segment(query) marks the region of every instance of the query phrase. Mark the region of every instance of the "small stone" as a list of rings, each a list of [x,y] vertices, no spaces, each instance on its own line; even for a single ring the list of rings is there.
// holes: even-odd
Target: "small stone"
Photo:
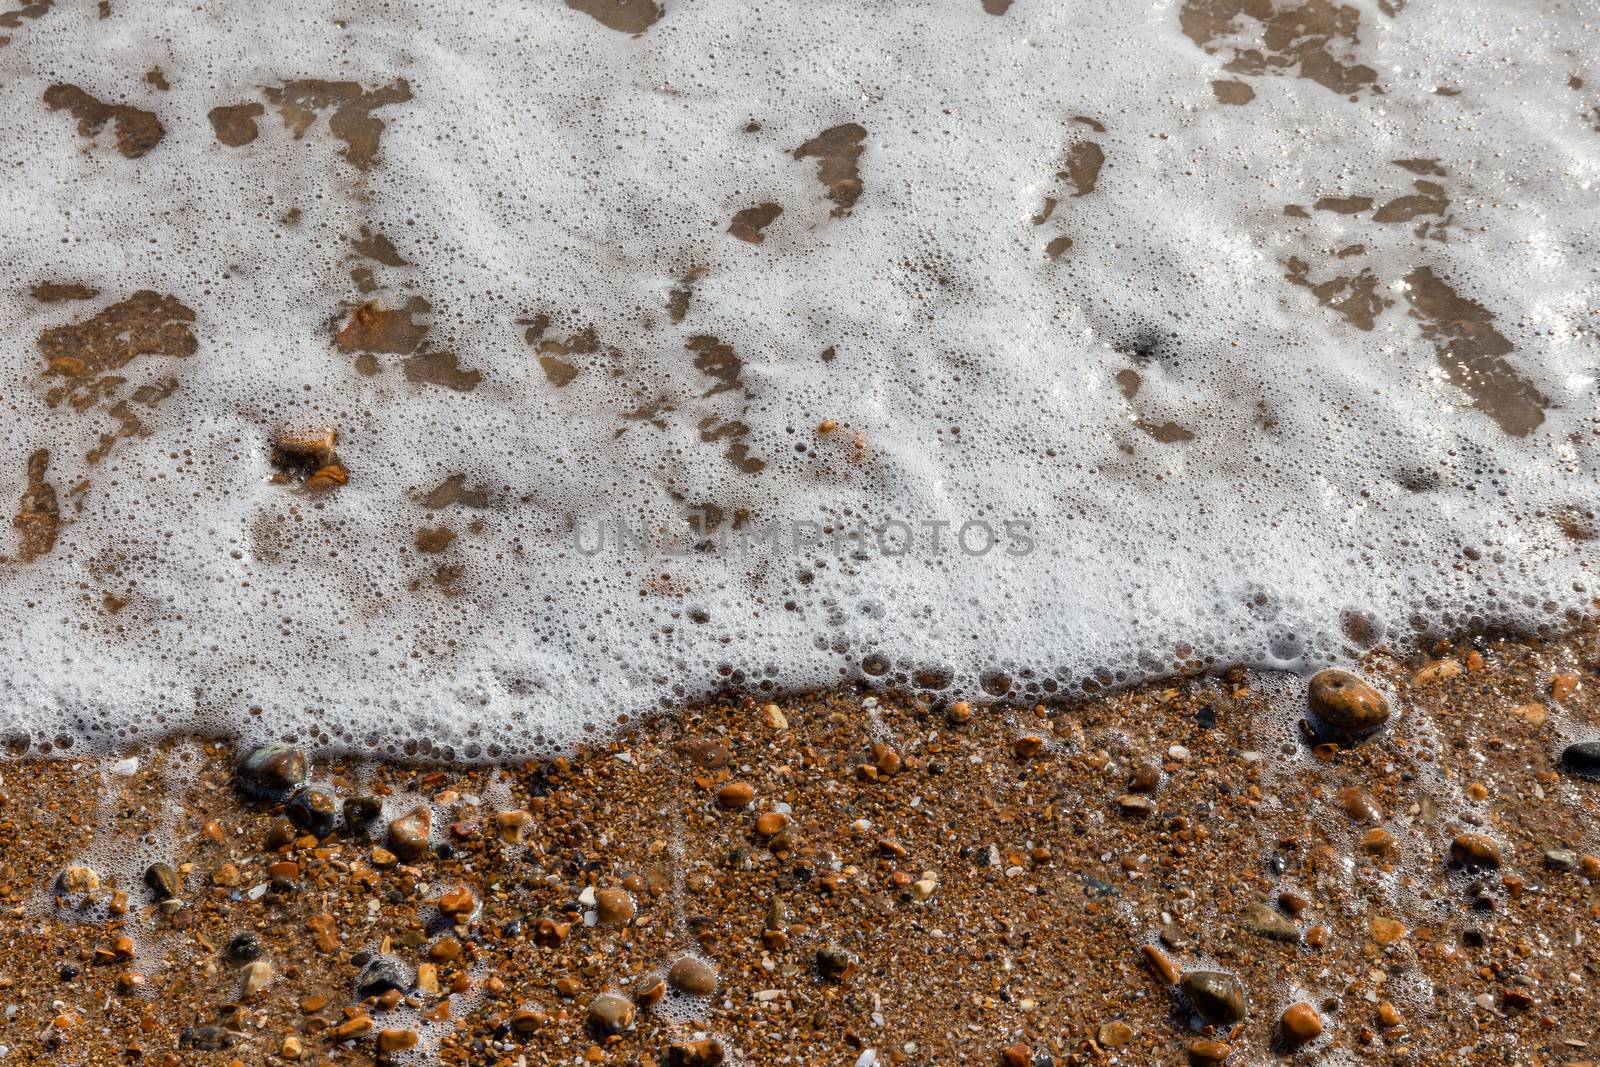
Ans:
[[[780,731],[787,729],[788,723],[786,716],[777,704],[769,703],[763,706],[763,716],[768,726],[773,730]]]
[[[1489,869],[1497,868],[1501,865],[1502,859],[1500,848],[1491,838],[1479,833],[1462,833],[1455,838],[1450,847],[1450,856],[1453,862],[1465,866],[1469,865]]]
[[[285,1059],[292,1061],[297,1061],[304,1057],[304,1044],[298,1036],[291,1035],[285,1037],[279,1048],[279,1054]]]
[[[637,1009],[631,999],[615,992],[605,992],[598,995],[590,1004],[589,1013],[592,1026],[599,1033],[606,1036],[624,1033],[633,1027]]]
[[[1000,1055],[1001,1067],[1029,1067],[1032,1063],[1032,1050],[1028,1045],[1020,1042],[1002,1049]]]
[[[1142,763],[1134,767],[1130,773],[1125,787],[1129,793],[1144,794],[1151,794],[1156,793],[1161,783],[1162,773],[1159,767],[1151,763]]]
[[[1320,1036],[1323,1030],[1322,1018],[1309,1003],[1301,1002],[1292,1005],[1284,1011],[1280,1019],[1280,1028],[1285,1041],[1296,1046],[1310,1042]]]
[[[1145,945],[1140,949],[1146,965],[1169,985],[1176,984],[1179,978],[1178,969],[1168,956],[1157,947],[1153,945]]]
[[[596,894],[596,909],[598,922],[605,926],[621,926],[630,923],[636,915],[636,905],[631,895],[623,889],[613,887],[599,890]]]
[[[243,792],[258,799],[274,799],[293,790],[301,784],[306,774],[306,757],[302,750],[283,744],[268,744],[251,750],[241,762],[236,772],[236,780]]]
[[[667,979],[673,988],[685,993],[697,996],[708,996],[714,992],[718,985],[717,971],[707,963],[693,956],[684,956],[674,962],[668,972]]]
[[[1406,927],[1399,921],[1385,917],[1378,916],[1373,918],[1368,926],[1372,941],[1381,946],[1391,945],[1402,939],[1406,933]]]
[[[1456,676],[1462,673],[1462,668],[1459,662],[1451,659],[1444,659],[1429,662],[1413,674],[1410,685],[1414,688],[1427,687]]]
[[[378,798],[370,796],[350,797],[343,802],[342,808],[346,826],[353,829],[364,827],[376,820],[382,813],[382,803]]]
[[[1099,1044],[1109,1048],[1119,1048],[1130,1044],[1135,1036],[1132,1030],[1126,1023],[1115,1021],[1102,1024],[1098,1029],[1097,1035]]]
[[[668,1067],[716,1067],[723,1063],[725,1055],[723,1047],[719,1041],[714,1038],[704,1038],[699,1040],[675,1042],[669,1046],[667,1059]]]
[[[337,1040],[341,1041],[365,1037],[373,1032],[375,1025],[371,1017],[365,1014],[357,1014],[344,1022],[332,1028],[329,1032]]]
[[[1402,1022],[1402,1015],[1390,1001],[1384,1000],[1378,1006],[1377,1012],[1380,1024],[1387,1028],[1397,1026]]]
[[[1154,803],[1148,795],[1137,793],[1126,793],[1117,797],[1116,802],[1119,810],[1122,814],[1133,817],[1145,817],[1151,814],[1155,809]]]
[[[1600,741],[1585,741],[1568,745],[1563,751],[1560,762],[1563,770],[1576,776],[1600,779]]]
[[[242,970],[241,997],[247,999],[264,989],[273,981],[274,970],[270,962],[263,960],[257,960],[246,965]]]
[[[1222,1042],[1210,1040],[1197,1040],[1189,1044],[1185,1049],[1191,1067],[1216,1067],[1226,1061],[1233,1051],[1232,1047]]]
[[[1277,902],[1279,907],[1291,918],[1296,918],[1309,908],[1311,901],[1306,897],[1291,890],[1285,890],[1278,895]]]
[[[219,1051],[230,1047],[235,1043],[236,1037],[226,1029],[216,1026],[200,1026],[181,1029],[179,1036],[179,1047],[202,1051]]]
[[[964,725],[971,720],[973,713],[971,705],[963,700],[951,704],[946,711],[946,720],[953,725]]]
[[[389,827],[389,843],[394,853],[402,859],[413,860],[420,858],[428,851],[431,835],[431,809],[425,805],[419,805],[406,814],[392,821]]]
[[[1581,680],[1578,675],[1569,673],[1560,673],[1552,676],[1550,684],[1550,694],[1552,699],[1558,703],[1566,701],[1579,687]]]
[[[1544,853],[1543,859],[1545,866],[1553,871],[1570,872],[1578,869],[1579,861],[1577,854],[1570,850],[1549,850]]]
[[[173,868],[165,862],[158,862],[145,869],[144,882],[151,891],[155,900],[159,902],[173,899],[178,896],[181,886],[178,876]]]
[[[853,955],[837,946],[830,945],[818,950],[815,955],[816,964],[820,973],[824,979],[835,982],[843,982],[852,976],[857,967],[857,961]]]
[[[298,832],[294,824],[286,819],[276,819],[268,827],[263,839],[264,847],[269,851],[278,851],[291,844],[298,837]]]
[[[460,886],[441,895],[436,902],[441,912],[446,915],[453,916],[470,915],[477,906],[471,890],[464,886]]]
[[[742,810],[752,802],[754,795],[754,788],[747,783],[738,781],[728,783],[719,789],[716,795],[716,801],[718,806],[726,810]]]
[[[659,976],[652,976],[644,979],[634,988],[633,998],[635,1003],[641,1007],[650,1007],[660,1002],[665,998],[667,991],[667,983]]]
[[[77,895],[95,891],[99,888],[101,883],[97,872],[85,865],[72,865],[64,869],[58,877],[57,884],[59,891],[69,895]]]
[[[1229,973],[1217,971],[1194,971],[1183,975],[1178,986],[1200,1017],[1214,1026],[1230,1026],[1243,1020],[1248,1012],[1244,990],[1238,979]]]
[[[526,1034],[536,1032],[549,1025],[551,1018],[545,1013],[525,1008],[514,1010],[510,1017],[509,1023],[514,1032]]]
[[[226,961],[236,966],[257,960],[262,955],[262,945],[256,934],[246,931],[234,935],[226,945],[223,954]]]
[[[1548,719],[1548,707],[1542,703],[1528,703],[1511,708],[1510,714],[1533,727],[1543,726]]]
[[[1308,686],[1308,703],[1316,718],[1337,736],[1349,740],[1358,740],[1377,731],[1389,720],[1390,710],[1387,701],[1376,689],[1356,675],[1339,669],[1326,669],[1313,676]]]
[[[766,812],[757,818],[755,825],[757,833],[764,837],[770,838],[776,836],[786,828],[790,820],[787,814],[780,812]]]
[[[1395,844],[1395,839],[1392,834],[1380,828],[1374,828],[1365,832],[1360,839],[1360,845],[1363,851],[1377,856],[1391,851]]]
[[[1029,760],[1043,748],[1043,739],[1036,735],[1027,735],[1013,740],[1013,753],[1018,760]]]
[[[533,823],[532,813],[522,809],[497,812],[494,818],[498,835],[505,843],[522,843]]]
[[[1377,823],[1383,820],[1383,811],[1374,798],[1365,790],[1351,785],[1340,790],[1336,796],[1336,802],[1339,808],[1343,812],[1353,821],[1359,823]]]
[[[390,1053],[408,1050],[413,1048],[418,1044],[419,1036],[415,1031],[396,1029],[384,1029],[379,1032],[376,1039],[377,1050],[381,1053]]]
[[[1301,938],[1301,932],[1295,924],[1268,904],[1257,902],[1247,908],[1245,918],[1247,925],[1255,932],[1269,939],[1289,943],[1298,943]]]
[[[370,961],[357,980],[357,991],[363,997],[376,997],[394,989],[404,994],[408,984],[398,965],[393,961],[380,957]]]
[[[336,826],[339,809],[338,801],[331,791],[319,786],[308,786],[297,789],[287,802],[284,813],[300,829],[319,838],[329,836]]]
[[[920,902],[924,902],[934,897],[939,884],[936,878],[922,878],[913,882],[909,888],[909,892],[914,899]]]
[[[237,887],[242,881],[242,875],[236,866],[232,862],[227,862],[218,867],[212,874],[212,883],[217,886],[227,888]]]

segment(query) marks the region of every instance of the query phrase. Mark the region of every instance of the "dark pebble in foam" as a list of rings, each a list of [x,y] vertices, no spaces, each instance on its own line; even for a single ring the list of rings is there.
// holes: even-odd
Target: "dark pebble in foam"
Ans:
[[[1564,750],[1561,757],[1561,768],[1569,773],[1582,777],[1600,779],[1600,741],[1586,741],[1568,745]]]

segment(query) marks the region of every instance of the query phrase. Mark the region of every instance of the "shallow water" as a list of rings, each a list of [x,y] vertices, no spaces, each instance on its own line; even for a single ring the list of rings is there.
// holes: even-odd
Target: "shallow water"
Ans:
[[[958,690],[1037,697],[1232,660],[1297,669],[1433,630],[1560,624],[1593,604],[1600,75],[1594,11],[1586,4],[1199,0],[1141,5],[801,3],[740,12],[709,4],[537,0],[460,15],[452,4],[285,3],[204,13],[113,3],[24,6],[0,17],[0,137],[11,178],[0,212],[2,492],[16,518],[3,565],[7,723],[39,745],[105,743],[192,729],[478,759],[558,747],[627,715],[724,683],[794,687],[866,675]]]

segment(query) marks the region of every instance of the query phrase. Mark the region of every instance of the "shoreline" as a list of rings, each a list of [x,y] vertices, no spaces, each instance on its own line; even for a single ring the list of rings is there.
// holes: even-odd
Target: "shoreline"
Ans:
[[[1600,784],[1562,771],[1562,744],[1600,736],[1600,644],[1592,627],[1552,640],[1498,638],[1436,646],[1428,662],[1371,653],[1361,666],[1395,705],[1386,731],[1358,745],[1315,748],[1300,733],[1303,690],[1290,678],[1240,670],[1168,680],[1050,706],[972,706],[966,722],[928,696],[838,690],[700,704],[628,724],[617,740],[536,764],[453,766],[312,758],[307,778],[333,795],[295,810],[240,794],[231,743],[189,738],[114,756],[13,759],[5,763],[0,907],[14,940],[0,982],[17,1013],[0,1025],[7,1062],[350,1064],[729,1063],[1167,1063],[1370,1062],[1581,1063],[1600,1055],[1600,971],[1586,945],[1600,930]],[[1234,976],[1246,1006],[1238,1023],[1207,1024],[1172,981],[1207,970]],[[1469,872],[1451,860],[1459,837],[1477,834],[1495,845],[1502,863]],[[94,903],[61,891],[63,870],[93,869]],[[382,809],[369,824],[349,826],[343,803],[368,796]],[[429,812],[427,842],[388,830],[421,808]],[[1314,1020],[1321,1034],[1298,1045],[1287,1028]]]

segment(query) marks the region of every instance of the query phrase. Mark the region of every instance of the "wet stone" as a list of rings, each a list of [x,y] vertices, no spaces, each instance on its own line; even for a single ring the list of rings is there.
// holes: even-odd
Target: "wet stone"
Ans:
[[[596,1031],[604,1035],[614,1035],[624,1033],[633,1027],[636,1014],[636,1007],[630,999],[620,994],[609,992],[599,994],[591,1003],[589,1011],[591,1023]]]
[[[1323,1024],[1320,1015],[1309,1003],[1300,1002],[1292,1005],[1284,1011],[1280,1019],[1280,1030],[1285,1041],[1291,1045],[1296,1046],[1315,1040],[1323,1032]]]
[[[1543,859],[1546,867],[1554,871],[1569,872],[1577,870],[1579,863],[1578,854],[1569,850],[1549,850],[1544,853]]]
[[[431,809],[424,805],[419,805],[406,814],[392,821],[389,828],[389,844],[394,853],[404,860],[417,860],[427,852],[431,836]]]
[[[143,880],[157,902],[170,900],[177,897],[181,888],[178,876],[173,868],[165,862],[157,862],[146,869]]]
[[[1465,866],[1474,866],[1482,868],[1497,868],[1501,865],[1502,859],[1500,848],[1493,840],[1485,835],[1476,833],[1463,833],[1455,838],[1450,847],[1450,857],[1453,862]]]
[[[1246,1016],[1247,1008],[1243,986],[1233,975],[1218,971],[1193,971],[1182,976],[1179,987],[1198,1015],[1208,1023],[1218,1026],[1230,1026],[1243,1020]]]
[[[1576,776],[1593,779],[1600,779],[1600,741],[1586,741],[1568,745],[1563,751],[1560,762],[1562,769],[1568,773]]]
[[[605,926],[616,926],[625,925],[633,920],[636,913],[636,906],[630,894],[619,888],[600,889],[596,894],[596,907],[598,922]]]
[[[818,950],[815,957],[818,970],[824,979],[836,982],[846,981],[856,970],[857,962],[853,955],[839,947],[830,945]]]
[[[100,878],[92,868],[84,865],[74,865],[65,868],[57,878],[57,887],[60,892],[70,895],[77,895],[94,891],[100,887]]]
[[[1388,702],[1374,687],[1352,673],[1337,669],[1326,669],[1313,676],[1308,687],[1308,704],[1316,719],[1334,735],[1344,740],[1358,740],[1374,733],[1388,721],[1390,714]]]
[[[362,997],[379,996],[391,990],[405,992],[409,984],[398,964],[391,960],[380,958],[371,961],[362,972],[357,983],[357,990]]]
[[[237,934],[230,939],[224,950],[224,957],[229,963],[240,965],[257,960],[262,955],[262,945],[256,934],[246,931]]]
[[[1269,939],[1289,943],[1297,943],[1301,938],[1301,932],[1293,922],[1268,904],[1257,902],[1246,909],[1245,920],[1251,930]]]
[[[712,1037],[697,1040],[676,1042],[669,1046],[667,1057],[668,1067],[717,1067],[724,1062],[725,1054],[721,1043]]]
[[[248,964],[242,969],[241,984],[241,997],[247,999],[266,988],[271,982],[274,976],[273,966],[269,962],[262,960],[257,960]]]
[[[298,789],[287,802],[285,811],[290,820],[299,828],[319,838],[329,836],[336,826],[339,809],[337,798],[328,790],[318,786],[309,786]]]
[[[668,973],[668,981],[674,989],[696,996],[708,996],[717,990],[718,976],[716,970],[700,959],[690,956],[684,956],[673,963]]]
[[[216,1026],[187,1027],[180,1031],[179,1040],[180,1047],[202,1051],[219,1051],[230,1047],[235,1043],[236,1037],[226,1029]]]
[[[258,799],[275,798],[298,787],[306,776],[306,759],[303,751],[288,745],[270,744],[251,750],[240,763],[236,775],[240,787],[246,794]]]
[[[382,810],[382,804],[378,798],[369,796],[347,798],[343,804],[343,813],[345,822],[348,827],[354,828],[366,826],[378,818]]]
[[[1336,795],[1336,802],[1339,808],[1343,812],[1353,821],[1359,823],[1377,823],[1383,819],[1383,811],[1375,799],[1364,789],[1354,786],[1342,788]]]
[[[1144,763],[1136,766],[1131,771],[1126,784],[1127,792],[1135,794],[1154,794],[1158,789],[1161,782],[1161,772],[1159,767],[1151,763]]]

